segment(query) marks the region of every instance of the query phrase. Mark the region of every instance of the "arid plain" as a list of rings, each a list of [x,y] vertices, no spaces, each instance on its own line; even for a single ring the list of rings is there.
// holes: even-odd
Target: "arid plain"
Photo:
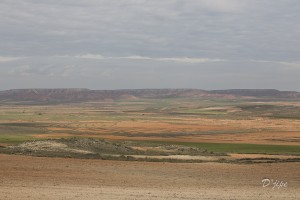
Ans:
[[[1,199],[269,199],[298,199],[300,188],[300,106],[298,100],[276,99],[219,97],[183,98],[135,98],[127,96],[121,99],[106,99],[82,102],[44,103],[2,101],[0,112],[0,179]],[[271,184],[263,188],[263,178],[287,185],[275,186]]]

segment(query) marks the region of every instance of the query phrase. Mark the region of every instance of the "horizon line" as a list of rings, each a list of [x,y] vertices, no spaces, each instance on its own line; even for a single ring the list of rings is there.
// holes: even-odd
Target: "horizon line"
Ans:
[[[191,88],[127,88],[109,89],[94,89],[86,88],[72,87],[68,87],[54,88],[56,87],[51,88],[45,87],[41,87],[43,88],[16,88],[0,90],[0,91],[19,90],[64,90],[68,89],[73,90],[79,90],[104,91],[110,91],[129,90],[194,90],[213,91],[217,91],[236,90],[273,90],[285,92],[298,92],[300,91],[294,90],[283,90],[272,88],[235,88],[217,89],[209,89]]]

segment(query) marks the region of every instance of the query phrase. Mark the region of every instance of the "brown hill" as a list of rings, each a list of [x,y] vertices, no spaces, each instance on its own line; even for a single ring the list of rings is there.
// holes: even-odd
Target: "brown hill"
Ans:
[[[196,89],[135,89],[113,90],[94,90],[73,88],[71,89],[17,89],[2,91],[0,91],[0,101],[22,101],[45,102],[78,102],[82,101],[105,100],[112,100],[125,99],[129,100],[144,99],[177,98],[221,98],[230,99],[247,97],[254,98],[281,98],[285,99],[300,98],[300,92],[284,91],[274,90],[268,89],[264,90],[252,89],[244,89],[222,90],[216,90],[208,91]]]
[[[231,89],[227,90],[213,90],[208,92],[211,94],[228,94],[238,96],[243,96],[258,97],[256,98],[262,97],[281,98],[296,98],[300,97],[300,93],[299,92],[291,91],[281,91],[273,89]]]

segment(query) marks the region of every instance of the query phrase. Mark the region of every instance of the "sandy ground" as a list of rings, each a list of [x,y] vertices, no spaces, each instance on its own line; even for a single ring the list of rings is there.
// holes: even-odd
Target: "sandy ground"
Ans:
[[[110,161],[60,158],[47,158],[0,154],[0,199],[21,199],[99,199],[200,199],[226,199],[230,200],[257,199],[300,199],[300,163],[251,164],[251,165],[212,163],[193,163],[189,164],[177,163],[123,162],[125,161]],[[278,189],[272,189],[272,186],[262,187],[262,179],[266,178],[288,182],[287,187]]]

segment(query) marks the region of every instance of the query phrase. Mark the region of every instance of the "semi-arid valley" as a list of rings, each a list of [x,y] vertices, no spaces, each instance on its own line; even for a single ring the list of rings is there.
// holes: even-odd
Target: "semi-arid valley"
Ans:
[[[0,178],[0,191],[5,199],[184,199],[295,199],[299,198],[300,178],[300,93],[274,90],[222,90],[210,91],[190,89],[101,90],[75,89],[23,89],[0,92]],[[288,184],[279,187],[271,185],[263,187],[262,179],[268,179]]]

